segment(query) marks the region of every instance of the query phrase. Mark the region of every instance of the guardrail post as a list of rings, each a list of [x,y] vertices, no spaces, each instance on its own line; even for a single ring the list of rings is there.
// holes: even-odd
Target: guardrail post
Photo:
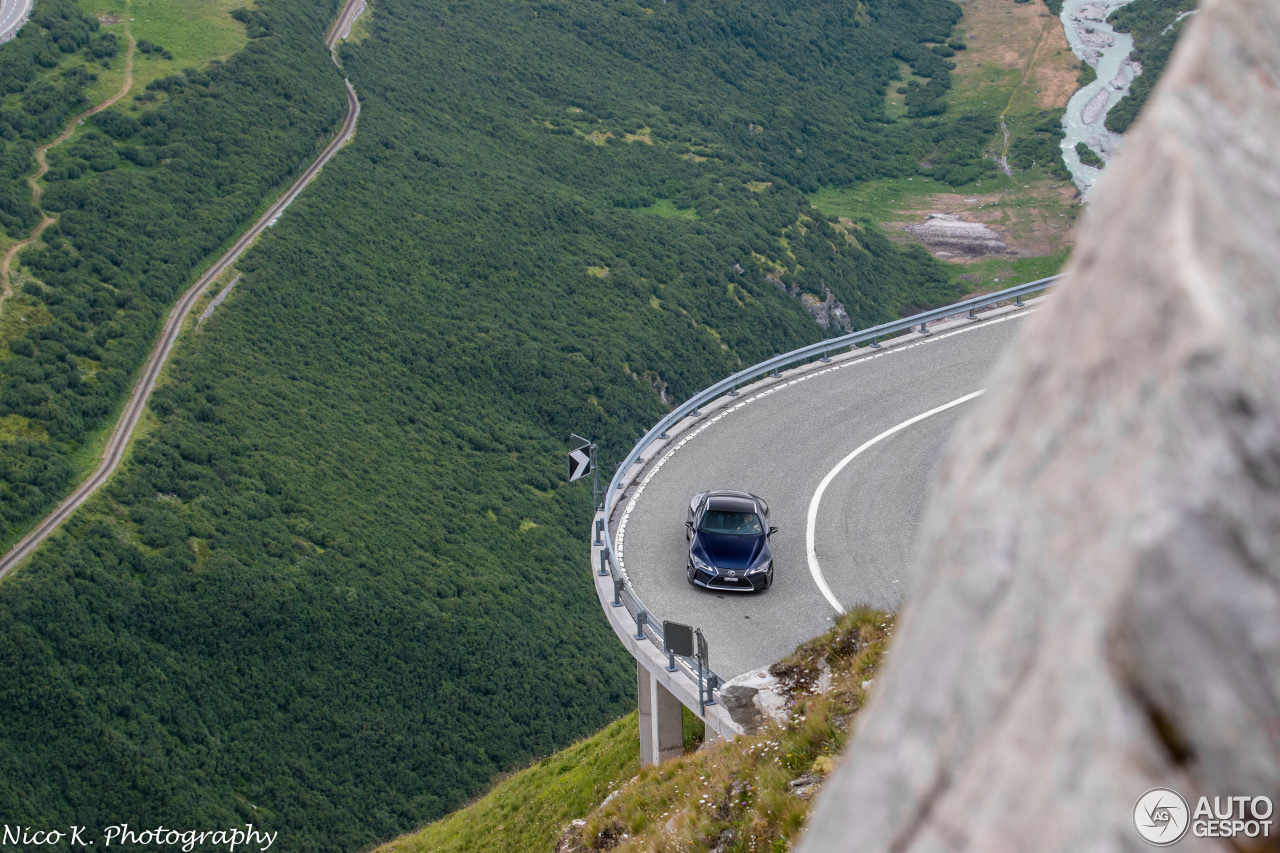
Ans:
[[[600,518],[596,519],[595,528],[595,538],[593,542],[593,547],[600,547],[604,545],[603,541],[604,519]]]
[[[736,385],[731,388],[732,389],[728,392],[728,396],[734,397],[738,396],[739,392],[737,390]]]
[[[648,613],[644,609],[637,613],[635,618],[636,622],[636,634],[634,638],[637,640],[642,640],[646,639],[644,632],[644,627],[648,619]]]
[[[602,577],[610,574],[608,563],[608,551],[606,549],[600,551],[600,565],[598,571],[598,575]]]
[[[665,667],[666,671],[674,673],[678,670],[675,661],[675,656],[674,652],[668,652],[668,658],[669,658],[667,667]]]
[[[1016,303],[1015,304],[1019,307],[1021,307],[1023,303],[1022,300],[1023,298],[1022,294],[1019,294],[1016,299]]]
[[[829,363],[830,361],[829,354],[829,350],[825,350],[823,356],[820,360],[823,363]]]
[[[617,607],[622,607],[621,594],[623,588],[624,582],[621,578],[614,578],[613,580],[615,597],[610,606]]]
[[[705,717],[705,708],[706,704],[704,700],[704,672],[703,663],[700,657],[698,659],[698,690],[700,710],[698,715]]]
[[[920,325],[919,332],[921,334],[927,334],[927,323],[923,321]]]
[[[719,677],[713,672],[709,672],[707,676],[706,698],[705,705],[713,705],[717,704],[712,692],[719,687]]]
[[[877,348],[875,349],[881,348],[881,346],[877,341],[873,340],[869,345],[870,348]]]
[[[976,319],[976,306],[969,309],[968,318],[971,319]]]

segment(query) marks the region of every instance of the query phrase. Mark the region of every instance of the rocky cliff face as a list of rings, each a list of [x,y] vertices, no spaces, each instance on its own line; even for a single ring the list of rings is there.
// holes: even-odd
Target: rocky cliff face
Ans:
[[[1207,0],[1123,154],[1113,162],[1088,211],[1068,280],[1026,325],[1022,339],[989,380],[987,396],[954,438],[919,544],[914,588],[881,686],[840,769],[818,804],[802,853],[939,850],[1012,851],[1148,849],[1133,827],[1133,804],[1146,789],[1167,785],[1186,796],[1267,795],[1280,809],[1280,5],[1273,0]],[[1280,850],[1280,812],[1268,838],[1234,841],[1235,850]],[[1231,842],[1187,836],[1180,849],[1231,849]]]

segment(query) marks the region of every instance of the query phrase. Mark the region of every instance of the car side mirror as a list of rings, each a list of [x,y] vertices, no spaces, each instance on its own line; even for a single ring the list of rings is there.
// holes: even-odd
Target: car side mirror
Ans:
[[[689,520],[685,522],[685,526],[690,530],[694,529],[694,522],[690,520]]]
[[[768,536],[772,535],[778,531],[778,527],[774,526],[771,526],[768,531]]]

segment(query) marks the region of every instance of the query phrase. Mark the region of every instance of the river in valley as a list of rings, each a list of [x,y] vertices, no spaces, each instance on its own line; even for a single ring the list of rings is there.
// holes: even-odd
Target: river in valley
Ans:
[[[1064,138],[1062,148],[1064,161],[1082,194],[1086,199],[1102,171],[1082,163],[1076,149],[1077,143],[1084,142],[1104,160],[1109,160],[1123,146],[1123,137],[1107,130],[1104,124],[1107,112],[1128,93],[1130,84],[1141,68],[1129,58],[1134,42],[1129,34],[1115,32],[1105,19],[1112,11],[1128,4],[1129,0],[1064,0],[1061,18],[1067,38],[1076,56],[1095,68],[1098,79],[1075,93],[1068,103],[1063,120]]]

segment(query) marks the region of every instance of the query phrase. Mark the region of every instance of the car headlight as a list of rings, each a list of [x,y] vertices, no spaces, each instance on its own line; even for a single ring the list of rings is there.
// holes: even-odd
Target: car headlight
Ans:
[[[691,559],[693,564],[696,569],[710,573],[715,575],[716,571],[714,566],[701,559],[695,555],[691,555]]]
[[[749,570],[748,574],[755,574],[768,571],[772,568],[772,560],[770,562],[761,566]]]

